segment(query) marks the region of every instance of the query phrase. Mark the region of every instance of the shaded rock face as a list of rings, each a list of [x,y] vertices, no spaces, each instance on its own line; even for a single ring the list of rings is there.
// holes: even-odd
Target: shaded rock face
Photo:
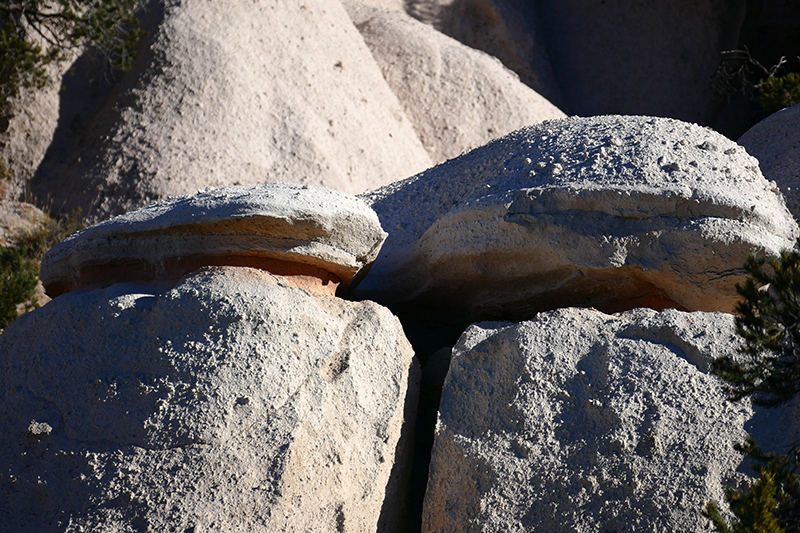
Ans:
[[[234,186],[162,201],[93,226],[72,236],[48,251],[42,262],[41,278],[50,295],[55,296],[71,290],[102,287],[125,281],[148,282],[162,280],[176,280],[202,266],[215,265],[251,266],[288,276],[307,278],[302,284],[308,288],[316,287],[334,294],[338,286],[348,287],[361,270],[373,262],[386,236],[374,212],[360,200],[350,195],[320,187],[277,183],[259,186]]]
[[[762,178],[756,161],[734,143],[708,129],[670,119],[610,116],[550,121],[518,131],[404,181],[361,196],[374,208],[389,236],[369,274],[357,289],[359,296],[411,310],[435,309],[468,320],[525,318],[540,310],[571,306],[594,306],[607,311],[644,307],[732,312],[738,299],[734,284],[744,280],[743,265],[749,253],[772,255],[792,245],[799,231],[775,185]]]
[[[800,104],[774,113],[754,126],[738,139],[738,143],[746,148],[748,152],[758,160],[762,172],[767,179],[775,181],[786,199],[788,208],[796,219],[800,219],[800,130],[798,126],[800,122]]]
[[[304,3],[271,1],[226,3],[194,0],[164,6],[154,1],[149,16],[156,19],[135,65],[106,107],[95,115],[76,146],[60,152],[58,142],[69,143],[76,133],[64,130],[31,184],[35,193],[43,198],[52,195],[53,205],[64,208],[82,207],[85,213],[99,220],[168,196],[189,194],[207,186],[245,185],[274,181],[294,181],[322,185],[352,193],[391,182],[427,168],[431,161],[340,2],[313,0]]]
[[[544,98],[522,83],[495,58],[470,48],[401,13],[387,11],[366,5],[360,0],[351,0],[346,3],[351,17],[370,48],[388,83],[400,101],[434,163],[440,163],[514,130],[549,119],[566,117],[561,111]]]
[[[528,531],[575,532],[705,531],[709,521],[699,511],[707,500],[724,501],[724,488],[744,478],[735,472],[743,457],[732,446],[746,438],[745,425],[754,413],[747,402],[729,404],[718,380],[706,372],[711,359],[736,349],[733,316],[716,313],[689,313],[640,309],[612,317],[590,309],[562,309],[523,323],[479,323],[468,328],[454,348],[441,402],[423,516],[423,531]],[[798,435],[796,424],[783,430]]]
[[[713,118],[715,103],[709,80],[720,63],[720,52],[737,48],[740,25],[745,15],[746,0],[692,0],[636,2],[600,2],[585,0],[568,0],[558,2],[536,1],[536,14],[556,77],[565,97],[564,111],[582,116],[617,113],[664,116],[706,124]]]
[[[400,446],[404,412],[417,393],[408,390],[413,354],[396,318],[372,302],[352,303],[328,296],[314,296],[265,272],[249,268],[217,267],[198,271],[163,293],[144,285],[118,284],[103,290],[69,293],[15,322],[0,339],[0,419],[2,478],[0,485],[0,518],[6,531],[186,531],[372,531],[396,516],[382,509],[385,494],[394,494],[393,505],[401,506],[395,458],[408,460]]]

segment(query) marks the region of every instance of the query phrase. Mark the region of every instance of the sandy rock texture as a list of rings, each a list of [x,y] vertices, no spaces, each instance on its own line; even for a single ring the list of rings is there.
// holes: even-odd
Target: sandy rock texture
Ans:
[[[800,104],[776,112],[754,126],[738,139],[738,143],[746,148],[748,152],[759,161],[760,168],[765,177],[776,182],[784,196],[788,207],[796,219],[800,219],[800,130],[798,126],[800,122]]]
[[[792,245],[799,232],[775,184],[763,179],[756,162],[742,147],[706,128],[670,119],[643,117],[606,116],[549,121],[513,133],[420,174],[362,196],[377,213],[388,238],[369,274],[357,289],[358,295],[389,305],[448,314],[473,321],[481,319],[523,319],[540,310],[571,306],[593,306],[611,311],[643,307],[732,312],[738,299],[734,284],[744,280],[743,265],[749,253],[774,254]]]
[[[42,262],[41,277],[45,286],[53,296],[78,288],[95,288],[125,281],[151,281],[170,276],[178,278],[199,266],[216,265],[257,266],[278,274],[293,270],[297,274],[324,277],[326,282],[347,287],[361,270],[373,263],[386,236],[374,212],[359,199],[348,194],[321,187],[281,183],[257,186],[233,186],[161,201],[95,225],[70,237],[47,252]]]
[[[20,234],[28,233],[40,227],[50,219],[46,214],[32,204],[10,200],[0,199],[0,246],[13,246],[16,242],[16,237]]]
[[[215,2],[207,0],[190,0],[165,6],[154,1],[148,11],[151,30],[131,72],[121,81],[110,101],[92,117],[84,117],[80,142],[65,154],[53,145],[52,154],[39,169],[31,187],[39,197],[50,193],[59,208],[81,207],[87,215],[99,220],[171,195],[189,194],[205,187],[285,181],[323,185],[348,192],[360,192],[413,174],[430,166],[430,159],[340,2],[317,0],[302,2],[264,1]],[[62,142],[70,143],[75,134],[64,129]]]
[[[724,488],[745,478],[735,471],[743,458],[732,446],[746,437],[745,426],[754,414],[748,403],[729,404],[718,380],[706,372],[711,359],[735,349],[736,339],[732,315],[640,309],[612,316],[590,309],[571,309],[539,314],[534,320],[518,323],[479,323],[468,328],[454,348],[441,403],[423,516],[423,531],[506,532],[540,531],[559,532],[600,532],[707,531],[708,521],[700,512],[708,499],[724,501]],[[796,424],[783,430],[798,435]]]
[[[746,0],[682,0],[674,2],[599,2],[592,0],[567,0],[556,2],[537,0],[535,4],[536,17],[557,79],[565,98],[563,108],[567,113],[584,116],[616,113],[663,116],[706,124],[713,118],[716,105],[709,80],[719,66],[720,52],[735,49],[738,44],[739,30],[745,15]]]
[[[543,32],[541,30],[534,2],[520,2],[516,0],[405,0],[405,9],[408,14],[472,48],[483,51],[499,59],[508,68],[517,73],[523,82],[559,107],[565,102],[554,73]],[[382,0],[363,0],[374,3]]]
[[[351,532],[397,531],[398,512],[383,507],[386,493],[395,496],[386,506],[403,506],[399,461],[409,461],[403,418],[413,412],[415,400],[413,354],[397,319],[373,302],[353,303],[329,296],[315,296],[261,270],[235,267],[214,267],[198,271],[163,293],[145,285],[119,284],[102,290],[68,293],[14,322],[0,339],[0,465],[0,520],[6,531],[296,531]]]
[[[519,81],[518,76],[504,67],[496,58],[470,48],[403,13],[388,11],[366,4],[361,0],[347,0],[345,4],[351,17],[373,54],[387,82],[397,96],[435,165],[517,129],[546,120],[566,117],[561,111],[544,98]]]

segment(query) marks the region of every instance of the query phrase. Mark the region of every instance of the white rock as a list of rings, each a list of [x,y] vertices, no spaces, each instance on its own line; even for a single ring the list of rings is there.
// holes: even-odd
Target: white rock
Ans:
[[[260,270],[219,266],[197,272],[162,294],[145,285],[120,284],[98,291],[68,293],[14,322],[0,339],[0,521],[8,532],[51,531],[276,531],[373,532],[391,513],[384,508],[403,504],[394,459],[407,460],[408,440],[400,441],[404,415],[413,412],[416,390],[408,390],[414,354],[396,317],[372,302],[355,303],[328,296],[313,296]],[[385,505],[384,494],[397,498]]]
[[[122,81],[108,107],[94,117],[91,126],[81,133],[84,141],[71,152],[56,158],[40,168],[32,188],[43,198],[52,195],[53,205],[62,208],[83,207],[84,213],[97,220],[170,196],[189,194],[208,186],[246,185],[277,181],[317,184],[355,194],[411,175],[430,166],[429,158],[397,100],[385,82],[366,45],[339,1],[311,0],[300,2],[274,2],[188,0],[152,7],[151,18],[157,19],[131,72]]]
[[[348,0],[345,4],[353,21],[369,46],[389,85],[398,97],[433,162],[437,164],[517,129],[546,120],[566,117],[559,109],[520,81],[517,75],[506,69],[497,59],[469,47],[402,13],[390,12],[363,4],[363,0]]]
[[[372,268],[357,290],[359,295],[389,305],[429,308],[470,319],[525,318],[540,310],[571,306],[592,306],[613,311],[645,306],[731,312],[739,298],[734,285],[746,279],[742,267],[749,253],[774,254],[792,245],[799,231],[776,188],[761,176],[756,160],[736,144],[706,128],[665,118],[607,116],[558,120],[522,129],[416,176],[362,196],[378,214],[388,238]]]
[[[800,127],[800,104],[774,113],[754,126],[738,139],[738,143],[746,148],[749,154],[755,157],[759,162],[760,168],[766,179],[775,181],[786,199],[787,206],[796,219],[800,219]]]
[[[729,404],[718,380],[706,372],[711,358],[733,351],[737,339],[732,315],[640,309],[612,317],[590,309],[572,309],[539,314],[534,320],[521,323],[482,323],[471,326],[455,346],[442,398],[423,516],[423,532],[460,531],[502,532],[547,531],[601,532],[708,531],[709,521],[700,514],[709,499],[724,503],[724,488],[746,478],[736,471],[743,457],[732,446],[746,438],[745,425],[754,413],[748,402]],[[796,424],[783,430],[800,437]]]
[[[534,2],[520,2],[516,0],[405,0],[405,9],[408,14],[471,48],[483,51],[499,59],[508,68],[518,74],[522,82],[560,107],[564,100],[551,66],[544,35],[538,22],[537,7]],[[373,4],[377,0],[363,0]]]
[[[332,274],[335,282],[347,286],[359,272],[373,262],[386,236],[374,212],[356,197],[321,187],[280,183],[259,186],[234,186],[161,201],[95,225],[72,236],[49,250],[42,261],[41,280],[53,296],[81,287],[99,287],[127,281],[151,281],[165,276],[174,265],[177,277],[189,272],[194,265],[246,264],[254,261],[275,260],[310,268],[323,275]]]

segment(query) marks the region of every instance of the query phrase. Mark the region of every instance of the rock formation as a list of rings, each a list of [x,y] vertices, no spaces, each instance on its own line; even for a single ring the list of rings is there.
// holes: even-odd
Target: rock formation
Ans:
[[[355,197],[324,188],[278,183],[261,186],[235,186],[163,201],[101,223],[72,236],[49,251],[42,262],[41,278],[49,294],[55,296],[70,290],[102,287],[125,281],[148,282],[163,280],[176,280],[200,266],[219,265],[258,267],[279,274],[309,278],[303,286],[324,289],[332,295],[339,285],[347,287],[358,273],[373,262],[386,236],[375,214]]]
[[[734,143],[708,129],[670,119],[609,116],[550,121],[518,131],[411,178],[362,196],[375,210],[389,236],[379,256],[357,293],[385,304],[469,319],[522,319],[540,310],[571,306],[594,306],[610,312],[642,306],[732,312],[738,299],[734,284],[744,280],[743,264],[749,253],[774,254],[792,245],[799,232],[776,187],[761,176],[756,160]]]
[[[187,531],[405,531],[417,380],[412,350],[397,319],[374,302],[351,303],[319,290],[300,288],[293,272],[269,273],[275,262],[259,268],[223,265],[197,268],[176,281],[165,275],[146,284],[119,282],[94,291],[81,286],[14,322],[0,338],[0,464],[0,519],[6,531]],[[289,242],[296,257],[305,248],[311,264],[337,265],[349,253],[364,262],[384,236],[362,204],[342,218],[342,211],[361,203],[343,193],[274,185],[244,197],[240,188],[165,203],[87,231],[59,248],[61,264],[83,268],[89,259],[141,250],[155,255],[171,248],[180,253],[219,252],[217,240],[224,228],[233,243],[246,230],[274,246]],[[193,228],[178,238],[168,229]],[[73,255],[63,249],[72,245],[81,252]],[[286,200],[293,193],[306,198]],[[128,235],[114,234],[127,226]]]
[[[400,101],[433,162],[437,164],[517,129],[546,120],[565,117],[564,113],[524,84],[495,58],[470,48],[401,13],[387,11],[366,5],[360,0],[347,0],[348,12],[370,48],[387,82]]]
[[[754,414],[748,403],[728,404],[718,380],[707,373],[711,358],[730,353],[737,345],[732,316],[718,313],[688,313],[639,309],[612,317],[591,309],[561,309],[522,323],[483,323],[470,326],[455,347],[441,402],[423,518],[423,531],[574,531],[582,533],[609,531],[705,531],[709,522],[699,512],[707,500],[724,501],[724,488],[744,476],[736,472],[742,457],[732,446],[746,438],[745,425]],[[796,424],[782,429],[797,438],[800,428]]]
[[[562,94],[555,77],[543,33],[540,26],[534,2],[520,2],[512,0],[404,0],[406,11],[412,16],[472,48],[483,51],[499,59],[508,68],[517,73],[524,83],[561,108],[564,102]],[[383,0],[361,0],[366,2],[375,3]]]
[[[743,147],[686,119],[732,130],[747,119],[733,103],[721,113],[709,90],[719,51],[735,47],[745,5],[764,9],[750,30],[797,22],[760,2],[553,2],[509,0],[181,0],[147,0],[141,19],[147,32],[131,73],[104,72],[86,50],[70,65],[52,66],[59,84],[13,100],[10,122],[0,117],[0,246],[41,213],[15,200],[33,201],[50,213],[80,207],[97,224],[51,249],[40,271],[53,300],[0,331],[0,522],[6,531],[303,531],[381,533],[452,531],[642,532],[710,530],[700,510],[729,485],[745,486],[753,472],[733,446],[751,432],[760,446],[783,453],[800,436],[800,399],[782,410],[727,403],[718,381],[707,373],[711,358],[736,350],[733,312],[747,254],[771,255],[794,244],[800,231],[778,188],[797,215],[795,107],[776,114],[741,138]],[[617,115],[567,119],[555,105],[571,113],[646,113],[674,118]]]
[[[323,185],[353,193],[401,179],[430,166],[430,161],[404,112],[383,79],[367,47],[338,1],[312,0],[303,3],[239,1],[223,5],[205,0],[193,0],[165,6],[155,1],[150,9],[150,34],[132,69],[116,89],[111,102],[92,116],[83,118],[78,145],[71,146],[76,133],[62,129],[32,184],[39,198],[51,194],[55,207],[82,207],[85,213],[99,220],[171,195],[190,194],[203,187],[286,181]]]
[[[775,181],[786,199],[787,206],[796,219],[800,218],[800,131],[797,126],[800,121],[800,104],[783,110],[771,115],[748,130],[737,142],[746,148],[748,152],[758,160],[762,172],[767,179]]]

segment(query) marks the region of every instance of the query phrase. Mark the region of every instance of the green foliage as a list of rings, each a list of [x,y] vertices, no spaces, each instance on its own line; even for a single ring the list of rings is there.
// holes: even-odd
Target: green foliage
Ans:
[[[762,469],[761,476],[748,493],[744,495],[730,488],[725,495],[733,512],[740,519],[735,521],[731,528],[726,524],[718,509],[716,503],[710,501],[707,505],[707,514],[719,533],[786,533],[773,515],[777,505],[776,499],[777,485],[774,472]]]
[[[15,96],[21,88],[43,88],[50,81],[46,66],[52,63],[65,60],[69,52],[85,46],[95,46],[114,68],[125,70],[130,68],[133,56],[132,48],[143,33],[137,26],[138,22],[134,15],[139,0],[8,0],[0,4],[0,108],[4,108],[9,98]]]
[[[27,256],[27,249],[18,247],[12,248],[0,248],[0,329],[6,328],[11,322],[17,318],[17,304],[26,303],[33,305],[32,300],[38,279],[36,270]]]
[[[21,303],[28,310],[36,307],[34,292],[38,282],[39,266],[42,258],[47,250],[65,238],[83,227],[79,212],[75,212],[59,220],[52,220],[36,230],[19,236],[14,247],[0,248],[0,330],[4,329],[19,316],[17,308]]]
[[[771,76],[760,81],[757,86],[757,94],[756,98],[760,105],[769,113],[774,113],[786,107],[789,107],[800,103],[800,73],[790,73],[781,77]]]
[[[778,63],[769,68],[764,66],[750,54],[746,47],[742,50],[731,50],[722,52],[722,59],[718,68],[712,78],[712,89],[714,93],[730,102],[731,97],[738,93],[746,96],[756,101],[767,113],[771,114],[784,108],[800,103],[800,73],[794,72],[781,76],[777,74],[786,68],[788,63],[785,57],[781,57]],[[791,65],[800,64],[799,58]]]
[[[789,401],[800,389],[800,291],[800,254],[795,250],[786,250],[777,258],[767,262],[762,258],[749,257],[744,267],[751,276],[744,286],[737,285],[737,290],[744,299],[737,307],[736,329],[744,344],[740,351],[744,359],[727,356],[714,361],[712,371],[724,380],[731,400],[736,401],[749,396],[758,405],[773,406]]]
[[[794,398],[800,390],[800,262],[799,241],[795,250],[786,250],[777,258],[769,261],[750,257],[744,266],[751,276],[743,286],[737,284],[737,289],[743,300],[737,307],[736,329],[743,342],[739,358],[723,357],[715,359],[711,370],[725,381],[729,398],[734,402],[749,396],[756,405],[776,406]],[[751,436],[747,443],[737,446],[738,450],[752,458],[760,467],[760,477],[748,492],[742,493],[731,489],[726,492],[726,499],[736,517],[731,526],[727,525],[715,502],[709,502],[705,513],[719,533],[800,533],[800,484],[797,473],[800,456],[800,448],[795,444],[786,455],[766,453],[757,447]]]

